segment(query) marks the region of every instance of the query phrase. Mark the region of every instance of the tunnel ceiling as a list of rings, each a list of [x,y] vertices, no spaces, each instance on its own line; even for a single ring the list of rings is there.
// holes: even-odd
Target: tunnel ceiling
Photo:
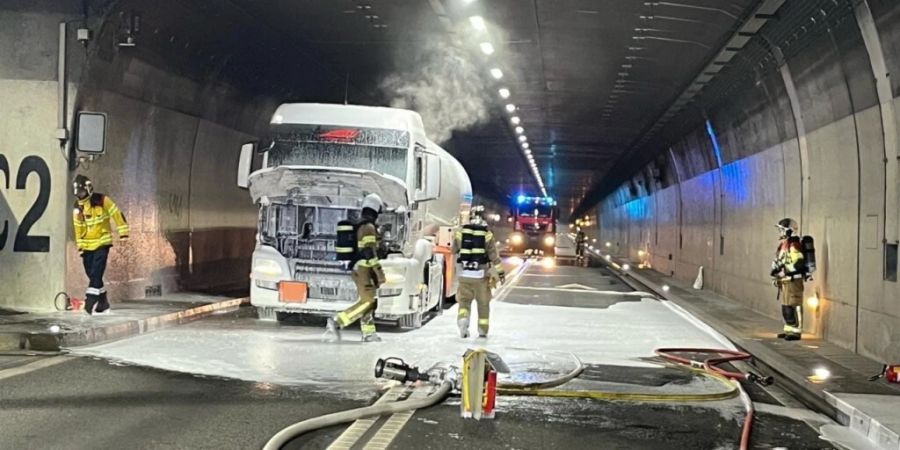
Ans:
[[[269,29],[311,49],[304,57],[314,58],[349,76],[349,102],[380,105],[388,101],[377,87],[383,79],[399,68],[417,65],[416,47],[436,33],[470,46],[468,55],[483,68],[490,108],[490,120],[455,134],[445,146],[463,162],[470,174],[477,191],[496,197],[520,191],[539,194],[503,107],[509,101],[516,105],[548,193],[559,198],[564,213],[574,208],[584,197],[649,129],[729,38],[758,0],[682,0],[675,2],[648,2],[636,0],[354,0],[315,1],[277,0],[230,0]],[[470,39],[467,16],[483,15],[496,52],[486,57],[465,40]],[[501,81],[491,80],[487,69],[499,66],[505,74]],[[498,87],[510,88],[510,100],[500,99]]]

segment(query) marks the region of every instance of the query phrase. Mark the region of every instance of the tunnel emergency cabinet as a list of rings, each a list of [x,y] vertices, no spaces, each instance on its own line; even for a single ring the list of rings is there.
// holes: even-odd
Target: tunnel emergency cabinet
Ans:
[[[387,206],[378,219],[381,259],[388,280],[377,292],[376,320],[413,328],[421,325],[423,313],[440,309],[444,298],[455,295],[457,282],[445,236],[467,217],[472,197],[470,180],[461,164],[443,149],[426,138],[421,118],[416,112],[390,108],[321,104],[283,104],[274,112],[267,141],[261,148],[249,143],[242,148],[237,184],[248,188],[253,201],[259,206],[259,226],[251,273],[251,301],[263,319],[283,319],[286,314],[331,315],[356,301],[357,295],[346,261],[338,261],[335,249],[337,223],[343,219],[358,220],[363,196],[374,192],[381,196]],[[253,156],[262,153],[262,168],[250,174]]]

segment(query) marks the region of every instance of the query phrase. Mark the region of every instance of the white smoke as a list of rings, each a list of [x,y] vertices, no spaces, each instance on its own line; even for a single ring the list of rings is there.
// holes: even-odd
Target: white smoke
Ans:
[[[413,60],[401,66],[409,69],[384,78],[380,87],[390,100],[390,106],[413,110],[421,114],[428,137],[439,144],[449,140],[454,130],[465,130],[489,119],[489,103],[483,74],[486,69],[473,63],[473,54],[460,46],[453,43],[445,36],[430,36],[414,51]]]

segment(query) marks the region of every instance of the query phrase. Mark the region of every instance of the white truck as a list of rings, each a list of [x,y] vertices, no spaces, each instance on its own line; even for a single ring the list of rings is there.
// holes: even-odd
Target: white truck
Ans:
[[[252,260],[250,299],[261,319],[281,320],[288,314],[331,315],[355,302],[358,296],[346,262],[337,260],[335,248],[338,221],[359,218],[363,196],[373,192],[379,194],[387,206],[377,221],[381,243],[380,254],[387,281],[377,292],[376,321],[392,323],[405,328],[420,328],[423,316],[430,310],[440,312],[445,298],[456,295],[457,282],[450,250],[454,228],[467,218],[472,199],[471,183],[461,163],[426,137],[420,115],[412,111],[391,108],[327,104],[284,104],[278,107],[271,120],[269,137],[263,149],[253,143],[243,145],[238,171],[238,185],[249,188],[252,199],[259,207],[259,228]],[[249,173],[254,155],[262,153],[262,169]]]

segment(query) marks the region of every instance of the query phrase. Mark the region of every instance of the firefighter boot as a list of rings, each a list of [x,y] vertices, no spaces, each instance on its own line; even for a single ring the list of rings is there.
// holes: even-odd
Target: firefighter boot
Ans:
[[[382,342],[382,339],[377,333],[373,332],[372,333],[363,335],[362,338],[362,342]]]
[[[99,300],[95,309],[95,313],[100,314],[109,312],[110,306],[107,296],[107,292],[101,292]]]
[[[461,338],[465,339],[469,337],[469,318],[459,318],[458,321],[458,327]]]
[[[84,309],[87,314],[93,315],[98,299],[93,295],[87,295],[85,299],[84,305]]]
[[[337,324],[334,318],[327,318],[326,330],[322,337],[322,342],[341,342],[341,328]]]

